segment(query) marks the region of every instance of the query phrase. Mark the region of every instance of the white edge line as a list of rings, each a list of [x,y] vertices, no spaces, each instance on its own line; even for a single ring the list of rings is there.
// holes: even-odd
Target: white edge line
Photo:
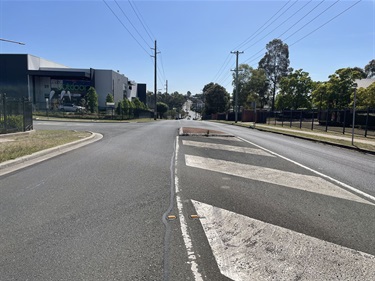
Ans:
[[[336,183],[353,192],[375,202],[375,197],[370,195],[351,186],[342,182],[322,173],[315,170],[295,161],[274,152],[254,143],[243,138],[240,137],[236,137],[243,141],[260,148],[267,152],[268,152],[283,159],[288,161],[299,166],[312,172],[320,176],[330,180]]]
[[[177,174],[177,164],[179,148],[179,138],[180,137],[176,136],[176,142],[175,165],[175,188],[176,200],[178,211],[181,230],[186,250],[187,250],[188,260],[191,266],[191,270],[193,274],[196,281],[203,281],[202,277],[198,270],[198,265],[196,261],[196,255],[193,249],[192,240],[188,232],[188,226],[184,215],[182,210],[183,206],[182,201],[179,195],[180,190],[179,189],[179,182]]]

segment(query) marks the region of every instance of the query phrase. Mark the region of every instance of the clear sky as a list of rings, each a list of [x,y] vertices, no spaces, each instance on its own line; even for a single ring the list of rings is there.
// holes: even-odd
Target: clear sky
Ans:
[[[165,92],[165,81],[168,80],[168,92],[178,91],[183,94],[190,90],[193,94],[200,93],[205,84],[212,82],[219,83],[232,93],[232,73],[231,69],[235,68],[235,56],[230,51],[245,51],[239,57],[239,63],[246,63],[256,68],[265,51],[266,44],[274,38],[279,38],[289,45],[291,67],[309,72],[314,81],[324,81],[339,68],[348,67],[364,67],[370,60],[375,59],[375,1],[368,0],[356,1],[305,0],[295,1],[254,1],[250,0],[238,1],[148,1],[134,0],[130,2],[126,0],[66,1],[34,1],[0,0],[0,38],[23,42],[27,45],[21,45],[0,41],[0,53],[17,53],[30,54],[74,68],[89,68],[118,70],[130,79],[147,84],[147,90],[154,91],[154,67],[152,55],[155,38],[158,45],[158,88]]]

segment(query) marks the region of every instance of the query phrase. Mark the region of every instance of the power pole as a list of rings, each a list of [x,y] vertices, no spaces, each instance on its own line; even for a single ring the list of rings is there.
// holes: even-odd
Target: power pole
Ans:
[[[238,70],[238,60],[239,54],[245,53],[242,51],[243,52],[237,51],[231,51],[232,54],[236,54],[236,67],[235,71],[236,73],[236,85],[235,102],[235,123],[237,123],[238,119]]]
[[[166,80],[166,94],[168,94],[168,80]]]
[[[157,118],[157,54],[161,52],[157,52],[157,42],[155,39],[155,44],[154,48],[152,48],[154,51],[154,56],[150,56],[153,57],[154,57],[154,100],[155,98],[154,105],[154,120],[158,119]]]

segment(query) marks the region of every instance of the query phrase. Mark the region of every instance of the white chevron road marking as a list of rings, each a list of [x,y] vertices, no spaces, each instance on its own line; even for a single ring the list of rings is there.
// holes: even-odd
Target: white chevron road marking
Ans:
[[[375,256],[341,246],[267,223],[196,201],[192,200],[207,238],[218,265],[222,274],[236,281],[249,280],[311,280],[315,281],[326,280],[375,280]]]
[[[193,141],[182,140],[182,144],[186,146],[190,146],[204,148],[229,151],[234,152],[238,152],[257,155],[272,157],[276,157],[275,156],[261,149],[255,148],[243,147],[235,146],[220,144],[201,142]]]
[[[226,174],[264,182],[273,184],[325,195],[367,204],[374,205],[374,204],[358,196],[343,189],[320,177],[305,175],[263,167],[237,163],[228,161],[207,158],[189,155],[185,155],[185,162],[187,166]]]

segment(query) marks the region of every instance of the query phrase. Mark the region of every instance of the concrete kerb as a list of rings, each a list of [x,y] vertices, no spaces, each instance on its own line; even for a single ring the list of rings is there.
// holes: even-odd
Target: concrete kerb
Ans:
[[[347,149],[349,149],[360,152],[370,154],[375,155],[375,151],[368,150],[356,147],[353,147],[345,145],[327,141],[322,140],[318,140],[313,138],[306,137],[295,135],[292,133],[288,133],[287,131],[283,132],[278,132],[265,129],[249,127],[249,128],[254,129],[265,132],[273,133],[282,135],[296,138],[306,140],[313,141],[319,143],[328,144],[326,145],[331,145]]]
[[[13,160],[9,160],[2,163],[0,163],[0,175],[2,175],[18,169],[33,164],[43,161],[56,156],[78,148],[89,144],[97,141],[103,138],[103,135],[95,132],[90,132],[91,134],[89,137],[65,144],[47,149],[24,156]],[[10,171],[4,171],[16,166],[21,166],[17,168]]]

